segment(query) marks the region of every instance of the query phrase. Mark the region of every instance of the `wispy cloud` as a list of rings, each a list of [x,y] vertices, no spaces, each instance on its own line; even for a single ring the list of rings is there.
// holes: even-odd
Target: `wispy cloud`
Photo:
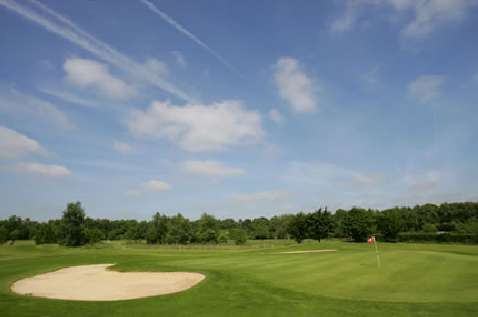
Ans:
[[[361,75],[359,79],[364,82],[369,86],[372,87],[379,83],[380,81],[380,71],[381,67],[380,64],[376,64],[371,68],[367,71],[362,74]]]
[[[173,51],[170,53],[174,56],[176,63],[177,64],[182,67],[184,68],[187,67],[188,64],[185,56],[179,51]]]
[[[217,161],[208,160],[202,161],[195,160],[193,161],[187,161],[182,164],[182,168],[185,172],[193,174],[207,176],[216,177],[239,176],[245,174],[244,170],[240,168],[229,166],[221,162]]]
[[[53,164],[45,164],[33,162],[23,162],[17,163],[14,167],[14,171],[21,173],[25,173],[36,174],[43,176],[54,177],[60,177],[67,176],[71,175],[71,171],[67,168],[65,166]]]
[[[424,38],[446,23],[462,21],[466,16],[468,9],[478,3],[476,0],[349,0],[345,2],[344,13],[331,24],[330,29],[335,32],[343,32],[352,29],[360,19],[364,12],[365,6],[380,6],[392,10],[393,15],[406,14],[408,20],[405,25],[401,28],[400,34],[407,38]]]
[[[288,199],[291,195],[291,193],[284,191],[263,191],[259,192],[247,193],[236,194],[230,197],[230,200],[235,203],[254,204],[267,201],[272,202],[284,201]]]
[[[66,129],[73,129],[75,126],[67,116],[65,113],[60,110],[53,104],[37,97],[20,92],[14,89],[9,89],[1,90],[0,88],[0,112],[6,113],[14,117],[18,117],[23,119],[30,118],[33,120],[44,120],[57,126]]]
[[[334,186],[354,188],[358,190],[363,190],[365,186],[373,187],[381,183],[384,179],[383,175],[379,173],[366,173],[357,171],[332,163],[319,161],[311,162],[305,162],[295,161],[290,163],[289,167],[284,174],[284,178],[289,182],[300,182],[304,184],[313,184],[319,186],[325,185],[326,186]]]
[[[288,102],[292,110],[299,113],[314,112],[317,108],[317,98],[314,92],[312,80],[303,70],[298,60],[290,57],[282,57],[277,61],[275,69],[275,78],[276,84],[279,90],[279,95]]]
[[[96,56],[102,60],[111,64],[128,73],[138,79],[151,85],[158,87],[167,92],[181,99],[189,101],[194,99],[186,93],[160,76],[156,73],[147,68],[144,64],[138,63],[82,29],[70,20],[39,2],[35,0],[29,1],[35,6],[36,10],[32,7],[25,6],[13,0],[0,0],[0,4],[27,19],[38,24],[50,32],[56,34]]]
[[[159,16],[162,20],[169,24],[192,41],[201,47],[213,56],[220,62],[233,72],[240,76],[239,71],[233,66],[223,57],[195,35],[163,11],[158,8],[155,4],[147,0],[139,0],[144,4],[153,12]]]
[[[474,74],[473,77],[473,81],[476,83],[478,83],[478,72]]]
[[[134,189],[128,190],[126,194],[132,197],[139,196],[144,193],[149,192],[160,192],[167,191],[171,189],[171,185],[168,183],[164,181],[156,179],[155,179],[144,182],[138,188]]]
[[[284,119],[281,113],[276,109],[270,109],[268,113],[269,119],[275,123],[278,124],[282,123],[283,119]]]
[[[45,88],[43,87],[38,89],[41,92],[45,94],[67,102],[70,103],[86,107],[94,107],[98,105],[97,101],[86,99],[83,98],[69,92],[64,91],[55,89]]]
[[[14,130],[10,129],[6,127],[0,126],[0,159],[15,159],[24,156],[28,154],[45,154],[46,150],[36,141]]]
[[[130,144],[123,142],[118,141],[114,141],[113,146],[114,150],[122,154],[130,154],[133,152],[133,148]]]
[[[440,95],[442,87],[445,81],[445,77],[441,75],[420,75],[413,81],[408,85],[408,93],[419,101],[424,103],[432,100],[436,98]]]

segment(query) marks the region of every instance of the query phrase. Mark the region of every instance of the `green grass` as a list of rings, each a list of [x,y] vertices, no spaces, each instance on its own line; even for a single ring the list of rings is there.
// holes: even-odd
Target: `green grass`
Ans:
[[[143,244],[115,243],[103,243],[96,246],[72,249],[52,245],[36,246],[29,242],[20,242],[12,246],[0,246],[0,316],[205,316],[416,316],[478,316],[478,246],[442,244],[381,244],[382,268],[377,270],[374,250],[368,245],[336,241],[310,242],[299,245],[289,241],[254,241],[245,246],[222,245],[218,246],[150,246]],[[72,265],[116,262],[114,269],[122,271],[192,271],[205,273],[207,278],[197,286],[185,292],[136,300],[109,302],[81,302],[44,299],[14,294],[9,290],[11,283],[18,279]],[[336,253],[281,254],[281,250],[337,249]]]

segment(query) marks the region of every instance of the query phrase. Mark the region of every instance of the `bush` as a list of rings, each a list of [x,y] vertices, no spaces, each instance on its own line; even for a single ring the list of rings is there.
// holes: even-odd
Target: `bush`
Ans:
[[[8,232],[6,228],[2,226],[0,228],[0,244],[1,244],[5,243],[8,239]]]
[[[217,231],[213,229],[206,229],[206,230],[200,233],[199,238],[202,243],[218,243],[218,238],[219,234],[218,231]]]
[[[37,244],[56,243],[57,241],[57,236],[52,225],[49,223],[42,223],[44,224],[40,224],[38,228],[34,237],[35,243]]]
[[[86,229],[85,231],[85,235],[87,243],[92,244],[94,244],[99,242],[102,240],[104,240],[104,235],[102,231],[96,228],[92,228],[94,229]]]
[[[417,232],[408,232],[404,233],[399,233],[398,238],[398,242],[422,242],[459,243],[478,243],[478,234],[469,234],[454,232],[439,233]]]
[[[246,243],[248,238],[247,232],[245,230],[241,229],[232,229],[230,232],[230,236],[233,241],[234,239],[235,244],[238,245],[242,245]]]
[[[227,243],[229,239],[229,232],[226,230],[220,230],[218,236],[218,242],[221,243]]]
[[[430,223],[428,223],[422,226],[424,227],[422,228],[423,232],[432,233],[436,233],[438,231],[435,225]]]

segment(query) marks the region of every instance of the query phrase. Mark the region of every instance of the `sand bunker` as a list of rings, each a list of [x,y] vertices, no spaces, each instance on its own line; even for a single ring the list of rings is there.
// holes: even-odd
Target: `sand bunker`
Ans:
[[[292,254],[309,253],[315,253],[332,252],[336,252],[336,250],[334,249],[323,249],[321,250],[307,250],[297,251],[293,251],[279,252],[282,254]]]
[[[204,274],[187,272],[117,272],[106,269],[114,264],[97,264],[95,265],[85,265],[70,267],[20,280],[14,283],[11,288],[13,292],[25,295],[31,295],[54,299],[94,301],[104,301],[133,299],[157,295],[174,293],[186,290],[194,286],[205,278]]]

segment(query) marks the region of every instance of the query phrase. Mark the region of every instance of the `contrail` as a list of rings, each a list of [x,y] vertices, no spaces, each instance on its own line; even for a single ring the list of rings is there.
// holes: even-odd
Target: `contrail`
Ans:
[[[36,11],[31,8],[21,5],[14,0],[0,0],[0,4],[27,19],[38,24],[50,32],[58,35],[76,45],[95,55],[99,58],[117,67],[141,80],[158,87],[167,92],[185,101],[194,101],[194,99],[184,92],[156,74],[143,65],[135,61],[101,41],[82,29],[70,20],[41,3],[35,0],[29,0],[37,7],[38,11]]]
[[[162,20],[169,24],[177,30],[182,33],[191,40],[204,49],[212,55],[230,70],[242,77],[238,70],[233,66],[224,58],[218,53],[201,40],[195,35],[188,30],[164,12],[159,9],[151,2],[147,0],[139,0],[144,4],[153,12],[159,15]]]

